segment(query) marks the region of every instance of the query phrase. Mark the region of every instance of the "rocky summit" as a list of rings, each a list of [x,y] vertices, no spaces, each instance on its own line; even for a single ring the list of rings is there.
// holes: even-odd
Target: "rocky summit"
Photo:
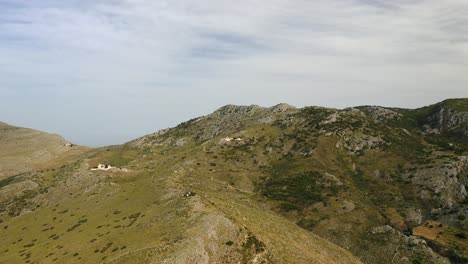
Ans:
[[[172,128],[162,130],[121,145],[94,149],[73,145],[59,136],[0,123],[0,263],[370,263],[468,263],[467,219],[468,203],[466,188],[468,177],[468,99],[450,99],[433,105],[417,109],[407,109],[367,106],[342,109],[315,107],[298,108],[285,104],[269,107],[227,105],[206,116],[193,119]]]

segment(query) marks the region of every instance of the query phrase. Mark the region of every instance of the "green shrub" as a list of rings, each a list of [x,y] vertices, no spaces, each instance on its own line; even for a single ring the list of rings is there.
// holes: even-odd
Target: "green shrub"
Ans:
[[[312,171],[305,172],[289,175],[284,175],[276,174],[266,180],[261,187],[263,195],[271,199],[285,202],[280,205],[280,208],[284,210],[297,210],[313,203],[323,201],[322,193],[329,193],[336,194],[338,190],[333,186],[324,186],[319,182],[324,179],[320,172]]]
[[[300,210],[300,209],[297,205],[290,203],[281,203],[280,205],[280,209],[283,211],[287,212],[296,210]]]

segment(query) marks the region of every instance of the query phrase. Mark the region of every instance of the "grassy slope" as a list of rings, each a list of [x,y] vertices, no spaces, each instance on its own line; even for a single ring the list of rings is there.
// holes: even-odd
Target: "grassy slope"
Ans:
[[[224,184],[207,178],[201,179],[199,187],[195,189],[193,178],[188,172],[192,163],[183,161],[191,154],[200,153],[200,149],[164,150],[164,156],[157,150],[151,155],[134,160],[136,150],[125,147],[88,153],[89,159],[80,160],[71,168],[57,168],[52,173],[50,168],[45,169],[41,177],[50,177],[48,193],[36,193],[33,200],[41,206],[30,212],[3,222],[0,227],[6,240],[0,246],[0,262],[55,263],[109,262],[138,263],[151,261],[158,264],[163,260],[184,263],[190,260],[203,262],[206,256],[213,262],[226,262],[249,261],[255,257],[280,263],[312,263],[335,262],[357,263],[356,259],[348,252],[322,239],[307,232],[265,208],[255,200],[250,200],[252,194],[238,194],[236,190],[219,192],[217,188],[225,188]],[[133,171],[126,174],[112,173],[91,173],[88,165],[104,161],[123,161],[128,161],[120,163]],[[194,190],[198,195],[191,197],[182,197],[187,190]],[[133,161],[126,160],[130,156],[134,157]],[[209,248],[218,248],[212,253]]]
[[[0,128],[0,179],[10,176],[30,171],[38,168],[39,163],[52,162],[57,158],[57,163],[61,163],[63,157],[76,155],[84,151],[85,148],[76,146],[73,149],[65,146],[67,142],[61,137],[57,135],[52,135],[42,132],[25,128],[20,128],[1,123]]]

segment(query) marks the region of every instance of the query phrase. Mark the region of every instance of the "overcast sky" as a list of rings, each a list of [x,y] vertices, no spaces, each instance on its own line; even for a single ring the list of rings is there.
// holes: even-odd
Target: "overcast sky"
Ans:
[[[205,115],[226,104],[254,104],[269,106],[282,102],[298,106],[313,105],[340,107],[367,104],[406,107],[422,106],[451,97],[468,97],[468,0],[462,0],[334,0],[173,0],[169,1],[151,0],[0,0],[0,120],[14,125],[30,127],[59,134],[76,143],[92,146],[118,144],[201,115]]]

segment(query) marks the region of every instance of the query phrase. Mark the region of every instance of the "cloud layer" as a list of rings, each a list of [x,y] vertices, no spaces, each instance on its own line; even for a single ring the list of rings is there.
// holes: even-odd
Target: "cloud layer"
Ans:
[[[468,97],[468,2],[464,0],[391,1],[375,0],[271,0],[267,1],[249,0],[160,1],[138,0],[25,1],[0,0],[0,119],[14,124],[33,127],[62,134],[79,143],[93,145],[120,143],[164,127],[171,126],[194,116],[205,114],[226,103],[271,105],[282,101],[297,105],[318,105],[341,107],[359,104],[375,104],[414,107],[449,97]]]

